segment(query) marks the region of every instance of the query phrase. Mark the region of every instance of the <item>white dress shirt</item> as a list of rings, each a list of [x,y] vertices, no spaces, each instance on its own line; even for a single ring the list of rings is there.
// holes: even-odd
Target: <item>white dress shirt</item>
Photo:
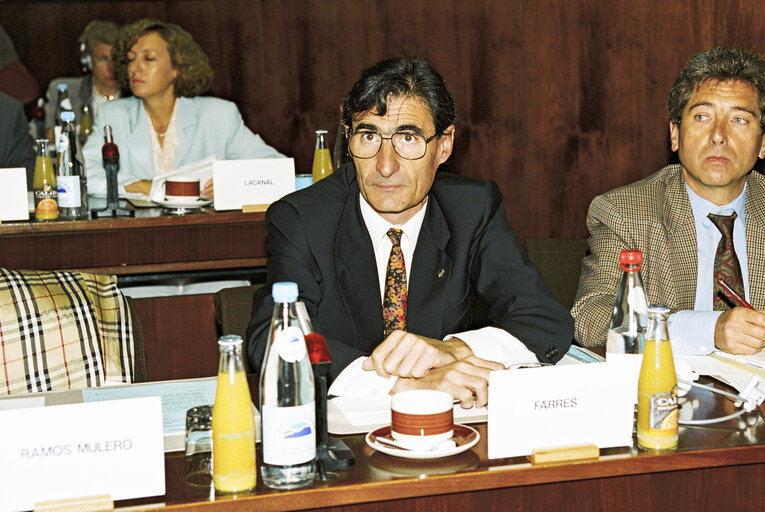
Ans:
[[[699,355],[711,353],[714,349],[714,332],[716,323],[722,311],[713,311],[713,289],[714,263],[717,247],[722,236],[719,230],[708,218],[707,214],[730,215],[735,211],[737,215],[733,231],[733,243],[741,268],[746,298],[749,298],[748,261],[747,257],[745,211],[746,185],[738,197],[726,205],[718,206],[694,193],[686,183],[686,188],[693,213],[696,231],[698,268],[694,311],[680,311],[669,316],[668,323],[669,333],[674,354]]]
[[[390,228],[402,229],[401,244],[408,286],[415,247],[427,208],[427,202],[420,211],[402,225],[392,225],[378,214],[360,194],[360,204],[361,214],[372,241],[380,286],[380,297],[382,306],[385,283],[385,276],[392,243],[386,234]],[[502,363],[507,367],[511,364],[537,361],[536,355],[521,342],[505,330],[494,327],[485,327],[480,329],[447,335],[445,339],[456,337],[465,342],[477,357]],[[386,378],[379,377],[374,371],[364,371],[359,361],[366,358],[359,358],[343,370],[329,390],[330,395],[364,398],[378,397],[382,394],[387,394],[396,382],[396,377]]]

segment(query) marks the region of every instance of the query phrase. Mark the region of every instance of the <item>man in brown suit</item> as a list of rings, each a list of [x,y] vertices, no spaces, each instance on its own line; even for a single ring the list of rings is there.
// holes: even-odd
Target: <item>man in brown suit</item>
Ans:
[[[681,72],[670,92],[668,106],[672,150],[678,152],[680,164],[668,166],[647,178],[596,197],[590,205],[587,218],[591,254],[584,259],[577,296],[572,312],[575,319],[575,338],[585,346],[605,346],[609,319],[620,274],[618,261],[621,249],[637,249],[644,253],[642,272],[648,302],[668,305],[673,312],[668,322],[674,353],[699,354],[711,352],[714,347],[731,353],[751,354],[761,351],[765,343],[765,177],[752,169],[758,158],[765,158],[765,63],[758,55],[738,49],[713,48],[692,57]],[[707,214],[728,215],[734,212],[738,215],[734,218],[733,243],[741,268],[746,298],[754,308],[732,307],[724,311],[713,311],[713,296],[721,292],[713,283],[715,252],[722,236]]]

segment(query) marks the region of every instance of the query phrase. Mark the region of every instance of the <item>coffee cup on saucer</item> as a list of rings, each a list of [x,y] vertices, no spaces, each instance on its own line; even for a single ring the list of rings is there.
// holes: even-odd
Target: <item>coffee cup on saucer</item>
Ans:
[[[449,393],[435,390],[410,390],[394,394],[391,398],[391,436],[401,446],[411,450],[431,450],[437,445],[451,439],[454,433],[453,414],[453,398]]]
[[[191,177],[172,177],[165,180],[165,200],[172,202],[182,202],[186,203],[200,200],[200,182],[199,178]]]

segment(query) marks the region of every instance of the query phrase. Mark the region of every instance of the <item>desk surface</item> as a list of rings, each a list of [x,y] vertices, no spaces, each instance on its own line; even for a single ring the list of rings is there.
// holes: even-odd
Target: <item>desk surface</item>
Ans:
[[[706,428],[682,428],[677,452],[657,454],[628,448],[602,450],[600,460],[556,465],[533,466],[524,458],[488,460],[487,456],[486,425],[480,425],[481,440],[472,450],[453,457],[432,461],[415,461],[395,458],[375,451],[365,445],[363,436],[349,436],[342,438],[355,453],[356,465],[348,471],[339,472],[336,480],[293,491],[279,492],[265,488],[260,481],[255,492],[236,496],[214,496],[209,489],[193,488],[183,483],[183,454],[169,454],[166,459],[166,478],[167,492],[165,496],[117,503],[119,507],[155,507],[158,502],[170,510],[288,510],[316,509],[345,510],[582,510],[721,510],[761,510],[765,479],[765,421],[761,409],[748,417],[750,426],[743,417]],[[696,418],[721,416],[733,412],[733,404],[704,390],[694,390],[683,406],[693,409]]]

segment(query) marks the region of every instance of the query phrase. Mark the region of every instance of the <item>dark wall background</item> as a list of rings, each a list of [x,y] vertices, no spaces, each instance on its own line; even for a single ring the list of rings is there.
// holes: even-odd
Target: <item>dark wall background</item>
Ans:
[[[508,217],[521,238],[584,237],[586,206],[596,194],[651,174],[673,159],[668,147],[665,101],[671,82],[690,55],[714,45],[739,46],[760,51],[765,41],[765,4],[746,0],[478,0],[333,0],[313,1],[224,0],[114,1],[0,1],[0,22],[15,42],[18,54],[44,89],[53,77],[79,74],[76,39],[89,20],[99,18],[125,22],[148,16],[178,23],[191,33],[209,55],[215,72],[213,95],[237,101],[248,126],[285,154],[295,157],[298,172],[311,169],[315,128],[325,128],[334,133],[338,104],[363,68],[383,58],[407,53],[428,59],[444,76],[457,101],[459,117],[455,153],[447,166],[459,174],[497,181],[504,194]]]

